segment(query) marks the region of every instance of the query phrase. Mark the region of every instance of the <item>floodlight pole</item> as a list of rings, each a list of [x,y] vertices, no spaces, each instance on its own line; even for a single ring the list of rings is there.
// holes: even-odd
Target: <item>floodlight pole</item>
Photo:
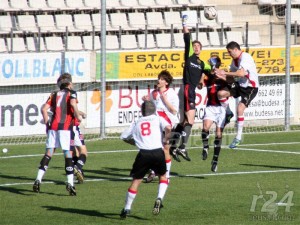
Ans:
[[[290,129],[290,82],[290,48],[291,42],[290,38],[291,34],[291,0],[287,0],[286,5],[285,17],[286,21],[286,46],[285,59],[286,63],[285,68],[286,75],[285,94],[285,131],[289,131]]]
[[[100,1],[101,9],[101,58],[100,66],[101,70],[101,96],[100,123],[100,139],[104,139],[106,135],[105,132],[105,109],[106,103],[105,105],[106,93],[106,44],[106,0],[98,0]]]

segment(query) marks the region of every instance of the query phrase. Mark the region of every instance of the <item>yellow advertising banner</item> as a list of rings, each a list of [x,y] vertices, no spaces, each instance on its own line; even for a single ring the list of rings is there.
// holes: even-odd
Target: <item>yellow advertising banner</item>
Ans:
[[[168,51],[154,51],[148,52],[150,51],[138,52],[120,52],[120,64],[119,79],[156,79],[159,72],[166,69],[169,70],[174,77],[182,77],[182,65],[184,61],[183,51],[173,50]]]
[[[119,74],[118,78],[123,80],[156,79],[159,72],[162,70],[166,69],[170,71],[174,78],[181,78],[183,69],[184,57],[184,53],[183,49],[177,50],[142,51],[136,52],[135,51],[129,52],[119,52]],[[277,48],[267,47],[262,47],[260,48],[251,48],[249,52],[253,57],[256,63],[258,72],[261,75],[285,75],[285,48],[281,47]],[[204,61],[208,60],[212,54],[217,54],[222,60],[222,68],[227,68],[231,63],[231,58],[227,52],[226,48],[221,48],[219,49],[203,49],[201,53],[200,58]],[[291,64],[290,71],[291,74],[300,74],[300,47],[296,46],[291,48],[290,60]]]

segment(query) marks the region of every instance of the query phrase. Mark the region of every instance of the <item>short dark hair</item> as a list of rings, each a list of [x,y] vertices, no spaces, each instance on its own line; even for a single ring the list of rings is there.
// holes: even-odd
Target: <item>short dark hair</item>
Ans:
[[[72,75],[68,73],[64,73],[62,74],[61,74],[57,80],[57,84],[58,86],[61,90],[65,88],[71,83],[72,83]]]
[[[158,75],[158,79],[162,78],[163,79],[168,83],[168,86],[170,86],[173,80],[173,78],[169,71],[165,70],[162,70]]]
[[[154,114],[156,110],[155,104],[151,101],[144,101],[141,106],[141,111],[143,116],[149,116]]]
[[[230,42],[226,45],[226,49],[231,49],[238,48],[236,49],[241,50],[240,47],[240,46],[237,42],[233,41]]]
[[[202,43],[200,41],[196,40],[195,39],[192,43],[192,45],[193,45],[197,43],[200,45],[200,49],[202,49]]]

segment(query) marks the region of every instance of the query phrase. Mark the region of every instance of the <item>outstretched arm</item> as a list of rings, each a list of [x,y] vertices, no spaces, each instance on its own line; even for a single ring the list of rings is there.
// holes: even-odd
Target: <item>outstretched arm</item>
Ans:
[[[228,76],[235,77],[245,77],[243,76],[247,75],[246,71],[242,68],[234,72],[224,71],[226,70],[218,69],[216,67],[215,72],[217,77],[221,79],[226,80],[227,75]]]

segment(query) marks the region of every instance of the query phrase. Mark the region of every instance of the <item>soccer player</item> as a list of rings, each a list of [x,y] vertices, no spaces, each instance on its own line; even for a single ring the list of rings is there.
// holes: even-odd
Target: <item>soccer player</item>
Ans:
[[[219,156],[221,150],[222,138],[222,133],[225,126],[225,117],[226,113],[225,109],[221,104],[218,99],[218,90],[224,89],[228,85],[226,81],[217,78],[214,73],[215,68],[219,68],[221,64],[221,60],[218,56],[214,56],[209,59],[209,63],[212,67],[211,74],[207,75],[204,81],[204,85],[207,89],[207,103],[203,120],[202,139],[203,144],[202,159],[206,160],[208,156],[209,144],[209,132],[211,127],[215,122],[216,126],[216,130],[214,144],[214,152],[211,164],[211,171],[216,173]]]
[[[169,125],[168,129],[174,128],[176,124],[178,124],[179,120],[177,115],[179,108],[179,99],[177,93],[169,86],[172,84],[173,78],[169,71],[163,70],[158,74],[158,78],[157,82],[156,89],[151,92],[149,96],[144,96],[142,100],[150,100],[155,104],[156,108],[156,113],[161,117],[167,121]],[[171,161],[171,157],[169,149],[164,149],[167,171],[166,175],[169,180],[170,177]],[[146,183],[152,182],[155,176],[155,174],[152,169],[148,176],[145,180]]]
[[[216,76],[223,80],[227,80],[233,77],[238,80],[231,84],[231,88],[224,88],[218,92],[218,97],[223,107],[227,108],[228,104],[228,97],[232,96],[235,98],[242,97],[237,107],[237,134],[228,148],[236,148],[241,142],[244,123],[244,112],[245,110],[258,93],[259,81],[256,65],[251,55],[241,50],[240,45],[236,42],[232,41],[227,44],[226,48],[228,52],[232,59],[232,62],[230,66],[230,70],[228,72],[224,70],[215,68]]]
[[[154,215],[158,215],[162,206],[162,202],[168,187],[168,180],[166,176],[166,169],[165,156],[163,148],[169,148],[169,139],[171,131],[167,121],[156,115],[156,110],[154,102],[145,100],[141,106],[142,117],[135,122],[121,134],[121,139],[129,143],[135,143],[139,150],[130,173],[133,179],[131,184],[128,189],[126,197],[125,205],[121,212],[120,217],[124,220],[130,213],[132,204],[138,192],[138,188],[149,169],[153,169],[159,177],[159,183],[158,194],[152,211]],[[164,131],[165,132],[163,142],[161,140]]]
[[[74,173],[77,177],[78,183],[83,183],[84,179],[83,170],[83,166],[85,165],[87,157],[87,150],[84,139],[84,136],[81,131],[79,127],[80,123],[75,117],[74,121],[74,125],[72,130],[71,131],[71,150],[73,153],[73,157],[72,157],[74,164]],[[86,114],[81,111],[79,111],[79,112],[83,119],[86,118]]]
[[[72,86],[72,78],[70,74],[64,73],[57,79],[57,84],[60,90],[52,93],[42,108],[42,115],[47,128],[46,152],[41,161],[36,179],[33,185],[33,192],[40,192],[40,186],[42,182],[42,179],[48,167],[50,161],[56,148],[60,147],[63,151],[65,159],[65,169],[67,177],[67,183],[66,188],[70,195],[76,196],[76,191],[74,185],[74,165],[72,159],[72,155],[70,151],[70,143],[71,131],[73,124],[74,117],[80,121],[82,120],[82,116],[81,116],[77,107],[77,94],[75,91],[71,90]],[[51,110],[53,113],[53,118],[49,123],[48,110]]]
[[[199,85],[202,75],[206,71],[207,73],[210,69],[210,66],[200,59],[200,54],[202,49],[202,45],[200,41],[196,40],[192,42],[191,37],[189,30],[186,25],[187,17],[186,15],[183,15],[183,28],[185,47],[184,56],[185,62],[183,72],[183,88],[180,89],[179,95],[181,103],[183,106],[184,115],[181,115],[180,121],[180,125],[176,127],[176,131],[182,134],[181,141],[178,148],[171,152],[175,160],[180,161],[178,155],[181,155],[184,159],[189,161],[191,160],[186,149],[186,146],[194,123],[195,115],[195,103],[196,95],[195,88]]]

